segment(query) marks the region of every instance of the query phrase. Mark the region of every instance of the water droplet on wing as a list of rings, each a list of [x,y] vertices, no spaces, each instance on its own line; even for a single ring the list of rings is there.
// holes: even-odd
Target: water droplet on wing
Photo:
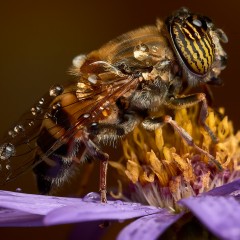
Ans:
[[[15,155],[15,151],[16,153],[14,145],[10,143],[5,143],[1,145],[0,148],[0,159],[2,160],[6,160]]]
[[[49,94],[51,97],[55,97],[58,96],[63,93],[64,89],[63,86],[59,85],[54,85],[50,88],[49,93]]]
[[[36,106],[31,108],[32,115],[36,116],[37,115],[41,114],[42,112],[42,108],[40,106]]]
[[[24,127],[21,125],[16,125],[14,128],[14,132],[19,133],[24,131]]]

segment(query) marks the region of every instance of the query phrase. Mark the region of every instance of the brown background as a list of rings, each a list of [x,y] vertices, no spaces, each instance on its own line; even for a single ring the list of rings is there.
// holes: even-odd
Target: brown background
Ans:
[[[72,58],[80,53],[86,53],[99,47],[111,39],[129,30],[148,24],[154,24],[156,17],[166,18],[171,12],[182,6],[189,7],[192,11],[202,13],[214,20],[215,24],[226,32],[229,38],[229,43],[224,46],[229,55],[228,68],[221,74],[226,86],[214,89],[215,105],[225,107],[228,115],[234,122],[236,129],[240,127],[240,99],[239,54],[240,32],[240,2],[234,0],[228,1],[212,1],[208,0],[196,1],[175,1],[171,0],[145,1],[112,1],[80,1],[75,0],[63,1],[42,1],[8,0],[0,3],[0,129],[0,135],[7,131],[11,124],[39,98],[54,83],[63,82],[69,79],[67,71],[71,63]],[[26,231],[30,240],[32,232],[28,230],[21,230],[0,229],[0,234],[7,234],[10,240],[14,233],[24,236]],[[42,239],[42,233],[46,237],[55,232],[60,230],[55,228],[50,230],[42,229],[34,230],[36,239]],[[65,234],[63,237],[57,239],[65,239]],[[66,234],[67,230],[62,232]]]

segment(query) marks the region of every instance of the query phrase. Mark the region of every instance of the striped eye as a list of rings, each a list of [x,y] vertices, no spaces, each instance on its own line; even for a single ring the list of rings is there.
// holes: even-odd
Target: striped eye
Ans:
[[[172,20],[170,27],[169,25],[170,36],[176,51],[181,60],[191,72],[197,75],[202,76],[206,75],[211,67],[214,60],[214,45],[212,41],[211,37],[208,31],[208,27],[206,22],[204,18],[199,16],[191,15],[184,19],[176,18]]]

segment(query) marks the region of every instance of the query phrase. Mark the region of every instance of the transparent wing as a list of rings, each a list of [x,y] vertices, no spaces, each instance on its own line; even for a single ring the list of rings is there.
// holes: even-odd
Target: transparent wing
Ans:
[[[77,137],[80,143],[83,138],[81,134],[84,128],[90,123],[101,119],[104,110],[111,107],[119,97],[131,89],[135,89],[139,79],[121,74],[110,68],[108,63],[102,62],[97,62],[93,67],[98,69],[98,74],[94,75],[88,74],[88,77],[81,77],[80,81],[71,83],[64,87],[60,85],[55,85],[50,88],[49,92],[38,101],[27,113],[22,116],[14,127],[8,131],[7,136],[0,141],[0,159],[1,169],[0,180],[2,184],[15,178],[20,174],[33,167],[41,162],[49,159],[56,152],[55,156],[59,155],[63,148],[67,148],[67,160],[82,157],[80,156],[85,150],[77,154],[73,143]]]

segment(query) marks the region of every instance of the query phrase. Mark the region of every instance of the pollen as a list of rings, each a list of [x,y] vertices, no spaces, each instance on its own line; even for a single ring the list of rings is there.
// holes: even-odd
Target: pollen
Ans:
[[[207,156],[199,152],[193,147],[188,145],[174,129],[167,125],[152,132],[144,130],[142,127],[138,127],[124,139],[122,141],[124,157],[120,162],[110,162],[110,165],[116,169],[120,174],[120,179],[131,189],[130,194],[132,199],[147,204],[178,210],[177,201],[183,198],[191,196],[196,196],[217,187],[229,182],[240,176],[240,131],[235,134],[232,123],[224,113],[224,109],[220,108],[217,112],[209,108],[209,114],[206,123],[218,139],[218,143],[213,143],[212,139],[204,129],[199,125],[198,120],[199,110],[197,106],[187,109],[181,109],[176,111],[173,117],[177,124],[185,130],[193,139],[196,145],[214,156],[223,170],[219,170],[217,167]]]

